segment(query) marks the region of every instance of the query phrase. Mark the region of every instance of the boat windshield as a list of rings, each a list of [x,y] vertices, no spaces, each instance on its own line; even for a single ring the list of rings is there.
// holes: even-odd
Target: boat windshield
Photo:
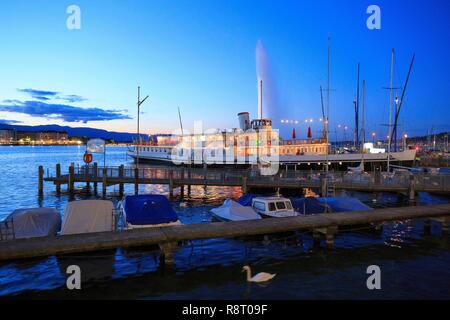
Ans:
[[[285,202],[283,202],[279,201],[281,202],[276,202],[276,206],[278,210],[285,210],[286,208]]]
[[[276,211],[275,203],[269,203],[269,211]]]
[[[292,205],[290,201],[286,201],[286,206],[288,210],[292,210]]]

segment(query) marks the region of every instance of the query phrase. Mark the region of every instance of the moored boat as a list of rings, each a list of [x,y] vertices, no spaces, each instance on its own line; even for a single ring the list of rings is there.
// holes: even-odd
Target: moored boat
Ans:
[[[211,209],[212,216],[221,221],[237,221],[252,220],[256,220],[261,219],[261,216],[255,212],[255,210],[251,207],[242,205],[228,198],[221,207]]]
[[[121,208],[126,226],[126,227],[131,229],[136,228],[157,227],[179,225],[181,224],[177,214],[171,206],[170,203],[166,197],[162,195],[153,195],[150,194],[146,195],[130,195],[125,197],[121,204]]]
[[[111,201],[103,200],[82,200],[70,202],[66,205],[61,232],[61,235],[101,232],[116,231],[116,221],[117,221],[113,204]]]
[[[2,223],[6,226],[8,226],[8,230],[6,230],[6,235],[15,239],[41,237],[55,236],[61,227],[61,218],[60,214],[56,209],[50,208],[27,208],[25,209],[18,209],[9,214]]]
[[[297,216],[298,214],[293,208],[291,201],[289,199],[281,197],[256,197],[252,199],[252,208],[259,214],[263,217],[276,217],[274,218],[283,217],[288,217]]]

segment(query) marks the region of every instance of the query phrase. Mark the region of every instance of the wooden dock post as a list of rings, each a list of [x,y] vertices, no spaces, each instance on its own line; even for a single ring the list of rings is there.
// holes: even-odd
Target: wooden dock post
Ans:
[[[120,180],[119,187],[119,193],[120,197],[122,197],[124,193],[124,185],[123,181],[124,173],[124,165],[122,164],[119,168],[119,176]]]
[[[247,176],[243,176],[242,179],[242,184],[241,189],[243,194],[246,194],[248,190],[247,187],[247,178],[248,180]]]
[[[168,243],[163,243],[159,244],[160,252],[160,262],[161,266],[173,266],[174,264],[174,253],[178,245],[176,242],[166,242]]]
[[[85,172],[86,188],[87,190],[85,191],[89,192],[90,186],[90,168],[88,164],[85,167]]]
[[[98,171],[98,167],[97,162],[94,162],[93,167],[93,174],[94,184],[93,182],[94,186],[94,193],[97,194],[97,185]]]
[[[139,183],[138,185],[139,175],[139,170],[136,166],[134,169],[134,189],[135,195],[138,195],[138,189]]]
[[[412,173],[410,176],[408,192],[410,202],[415,200],[415,181],[415,177]]]
[[[74,165],[72,162],[69,168],[68,183],[68,188],[69,194],[71,194],[72,195],[74,191],[74,169],[75,171]]]
[[[189,198],[191,195],[191,183],[190,185],[191,177],[191,166],[189,163],[188,170],[188,179],[189,183],[187,187],[187,192]]]
[[[102,197],[104,198],[106,197],[107,183],[107,170],[108,169],[104,168],[102,170]]]
[[[61,176],[61,167],[60,163],[57,163],[56,166],[56,178],[58,178],[58,180]],[[58,181],[56,184],[56,194],[59,196],[61,193],[61,185]]]
[[[321,235],[322,233],[324,236],[326,241],[326,245],[327,249],[332,249],[334,246],[334,237],[338,230],[337,226],[333,225],[330,225],[330,226],[323,228],[314,229],[313,232],[313,245],[316,246],[320,245],[320,241]]]
[[[173,197],[174,182],[173,179],[173,170],[170,170],[169,173],[169,196],[171,200]]]
[[[449,217],[444,217],[432,218],[428,220],[435,221],[441,223],[442,231],[442,235],[449,235],[450,223],[450,217],[448,216]]]
[[[43,195],[43,181],[44,171],[43,166],[39,166],[38,169],[38,195],[41,196]]]
[[[327,197],[328,195],[328,177],[324,176],[326,177],[322,177],[320,181],[321,181],[321,193],[322,197]]]
[[[337,232],[337,228],[336,226],[332,226],[327,228],[326,227],[326,231],[325,236],[327,249],[333,249],[334,245],[334,237]]]
[[[184,199],[184,189],[185,187],[183,183],[180,187],[180,191],[181,199]],[[182,181],[184,181],[185,176],[185,172],[184,167],[182,168],[181,177]]]
[[[450,225],[450,218],[448,217],[444,217],[442,223],[442,234],[445,235],[449,235]]]

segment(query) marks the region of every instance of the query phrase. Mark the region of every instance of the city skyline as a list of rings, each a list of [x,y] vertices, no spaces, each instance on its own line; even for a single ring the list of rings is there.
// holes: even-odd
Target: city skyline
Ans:
[[[400,118],[400,131],[413,135],[422,135],[432,128],[437,132],[448,130],[448,109],[450,76],[444,72],[449,66],[447,55],[449,42],[441,36],[450,26],[446,16],[450,5],[444,1],[436,1],[434,6],[408,1],[376,1],[381,10],[381,30],[369,30],[366,25],[368,2],[355,0],[345,6],[335,1],[285,1],[278,3],[267,1],[220,1],[171,3],[162,1],[94,2],[11,1],[3,3],[0,15],[0,37],[6,49],[1,51],[2,75],[0,82],[0,118],[4,122],[28,125],[55,124],[76,127],[90,127],[122,132],[134,132],[136,128],[137,85],[141,85],[141,94],[151,96],[142,106],[141,133],[169,133],[179,128],[177,107],[180,107],[184,126],[191,130],[195,121],[204,121],[204,129],[238,127],[236,113],[248,110],[254,119],[258,109],[257,74],[264,68],[265,116],[273,118],[275,124],[287,138],[293,126],[284,124],[286,118],[299,122],[296,128],[298,137],[306,137],[305,119],[314,119],[313,126],[315,135],[321,128],[320,84],[326,91],[327,37],[331,36],[330,95],[330,131],[339,130],[339,125],[352,129],[354,125],[353,101],[356,93],[357,63],[361,63],[361,79],[367,82],[366,117],[366,138],[373,131],[380,137],[385,135],[389,109],[388,92],[390,61],[392,47],[396,52],[394,87],[400,87],[404,84],[412,54],[416,57]],[[76,4],[81,10],[81,30],[69,30],[66,26],[67,6]],[[345,132],[337,133],[342,140]]]

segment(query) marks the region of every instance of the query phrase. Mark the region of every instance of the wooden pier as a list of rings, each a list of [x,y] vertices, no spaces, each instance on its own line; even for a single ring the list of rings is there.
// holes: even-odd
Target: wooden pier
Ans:
[[[74,193],[74,183],[84,183],[89,187],[92,182],[96,193],[98,184],[102,183],[102,196],[106,196],[107,186],[119,185],[119,193],[123,196],[124,184],[132,184],[137,195],[139,184],[168,185],[170,197],[173,195],[174,189],[179,187],[183,197],[184,187],[188,186],[188,194],[192,186],[228,186],[241,187],[244,193],[253,188],[282,188],[291,189],[318,188],[324,197],[330,189],[340,189],[369,192],[389,192],[400,193],[413,200],[417,192],[422,191],[431,193],[450,194],[450,175],[401,172],[396,174],[380,172],[363,173],[331,172],[327,174],[323,171],[301,171],[282,168],[276,175],[268,176],[261,175],[258,170],[244,169],[214,168],[198,168],[167,166],[162,167],[158,166],[137,168],[121,166],[117,167],[99,167],[95,164],[91,166],[85,166],[77,167],[70,165],[66,173],[62,175],[60,165],[56,166],[54,173],[46,172],[48,176],[44,177],[44,168],[39,167],[38,192],[42,195],[44,181],[51,182],[56,186],[56,193],[60,194],[62,185],[67,185],[67,192]]]
[[[159,245],[162,256],[166,261],[173,261],[173,254],[177,247],[177,243],[192,240],[212,238],[231,238],[243,236],[249,236],[270,234],[301,230],[310,230],[316,235],[325,234],[327,248],[332,248],[335,236],[339,227],[375,223],[416,219],[435,219],[441,222],[443,233],[448,234],[450,222],[450,203],[445,205],[421,206],[382,209],[371,211],[366,211],[342,213],[333,213],[281,218],[275,218],[249,221],[183,225],[177,226],[128,230],[121,231],[58,236],[54,237],[10,240],[0,241],[0,260],[8,260],[24,258],[29,258],[112,249],[120,247],[135,247],[149,245]]]

